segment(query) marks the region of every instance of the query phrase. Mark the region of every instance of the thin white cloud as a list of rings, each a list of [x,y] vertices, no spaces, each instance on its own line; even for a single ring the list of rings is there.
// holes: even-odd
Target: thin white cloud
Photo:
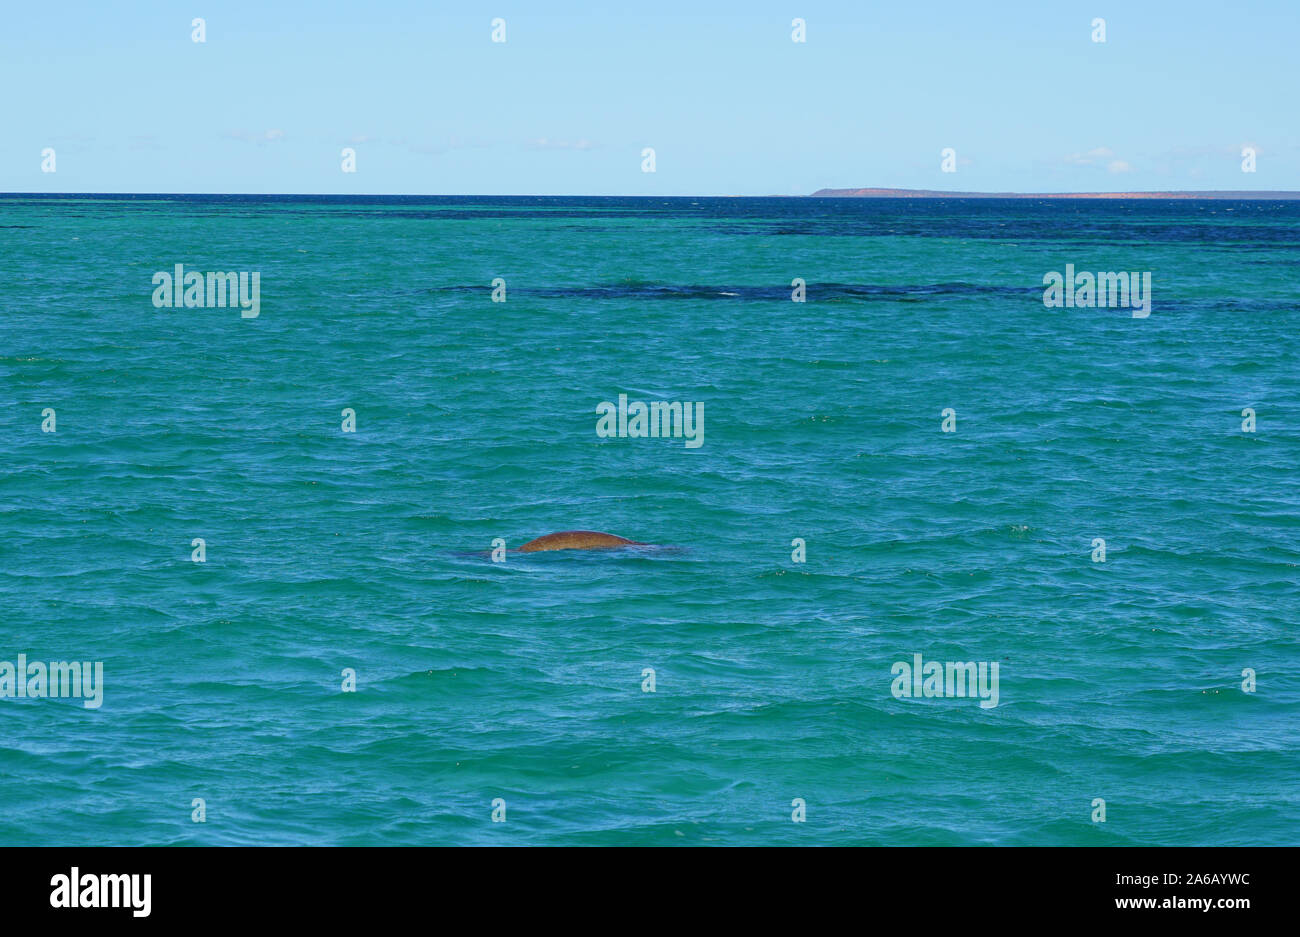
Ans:
[[[1066,156],[1064,160],[1068,165],[1085,166],[1093,166],[1100,165],[1104,161],[1113,159],[1115,155],[1109,147],[1098,147],[1083,153],[1077,153]]]
[[[279,141],[285,137],[284,131],[280,129],[270,129],[260,133],[253,133],[243,130],[230,131],[225,134],[226,138],[240,141],[260,144]]]
[[[595,144],[584,138],[574,141],[558,140],[545,137],[540,137],[526,142],[527,147],[534,149],[574,150],[583,151],[593,149]]]

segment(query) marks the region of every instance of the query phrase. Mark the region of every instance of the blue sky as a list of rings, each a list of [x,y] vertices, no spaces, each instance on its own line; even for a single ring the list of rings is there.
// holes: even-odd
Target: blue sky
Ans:
[[[0,37],[0,85],[5,89],[0,151],[0,191],[660,195],[800,195],[825,187],[881,186],[981,191],[1076,191],[1300,188],[1300,129],[1295,100],[1300,84],[1300,0],[1225,3],[1124,0],[769,2],[450,3],[428,2],[141,2],[8,4]],[[1257,173],[1242,173],[1241,149],[1257,149]],[[357,172],[341,172],[341,149],[355,149]],[[506,19],[506,43],[490,41],[494,17]],[[807,42],[791,42],[791,20],[807,22]],[[940,172],[944,147],[957,153],[957,172]],[[655,148],[656,172],[642,173],[642,148]],[[206,21],[206,43],[191,41],[193,18]],[[40,171],[45,147],[55,148],[56,172]],[[1096,17],[1106,20],[1106,43],[1091,41]]]

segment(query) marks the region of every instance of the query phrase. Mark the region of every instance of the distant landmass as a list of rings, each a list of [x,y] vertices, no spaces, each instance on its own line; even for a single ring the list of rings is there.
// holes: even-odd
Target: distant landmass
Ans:
[[[1300,200],[1300,191],[1190,191],[1134,192],[1056,193],[971,192],[886,188],[848,188],[844,189],[824,188],[812,193],[812,197],[914,198],[992,198],[1015,199],[1245,199]]]

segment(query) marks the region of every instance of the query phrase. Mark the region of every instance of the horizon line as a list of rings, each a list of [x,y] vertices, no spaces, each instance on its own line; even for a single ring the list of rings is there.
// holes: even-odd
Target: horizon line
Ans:
[[[281,192],[191,192],[95,191],[69,192],[0,191],[0,198],[15,196],[55,198],[99,197],[209,197],[408,198],[673,198],[800,199],[940,199],[944,198],[1093,200],[1097,199],[1262,200],[1300,200],[1300,190],[1136,190],[1089,192],[987,192],[871,187],[821,188],[807,195],[657,194],[626,194],[450,193],[373,192],[367,193]]]

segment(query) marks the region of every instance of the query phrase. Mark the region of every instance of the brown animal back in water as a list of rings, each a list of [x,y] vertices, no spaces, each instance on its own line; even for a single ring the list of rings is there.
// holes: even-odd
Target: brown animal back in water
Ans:
[[[611,534],[592,531],[575,530],[549,534],[530,541],[518,548],[519,552],[531,552],[573,549],[592,549],[611,548],[630,545],[641,545],[637,542]]]

